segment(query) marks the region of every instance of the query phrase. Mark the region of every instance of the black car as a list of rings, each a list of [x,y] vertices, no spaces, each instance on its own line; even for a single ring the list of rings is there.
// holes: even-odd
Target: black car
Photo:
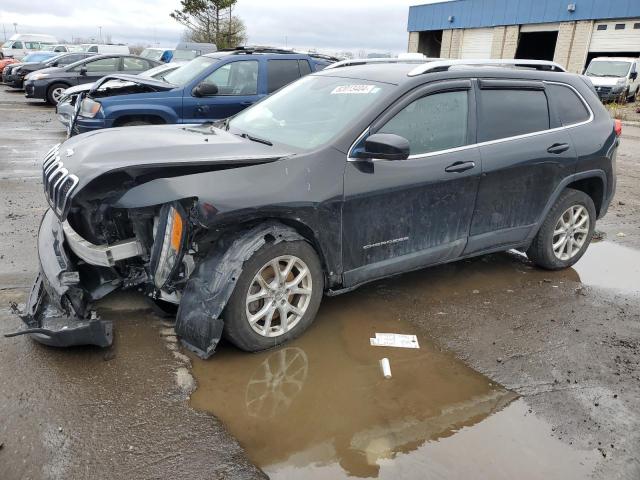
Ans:
[[[33,62],[23,63],[16,65],[12,65],[7,75],[3,77],[3,81],[9,86],[15,88],[22,89],[26,75],[39,70],[52,67],[63,67],[95,55],[94,53],[78,52],[72,53],[63,53],[47,60],[40,62]]]
[[[606,213],[615,189],[615,159],[620,131],[584,77],[530,68],[554,68],[550,62],[526,63],[527,69],[492,67],[471,69],[458,60],[418,65],[376,64],[328,69],[306,76],[231,118],[214,124],[146,126],[103,130],[75,137],[51,149],[43,161],[43,184],[50,207],[42,219],[38,241],[41,269],[23,315],[27,332],[43,343],[61,346],[80,344],[110,345],[113,325],[94,313],[91,303],[117,289],[140,289],[160,308],[177,315],[176,332],[187,347],[207,358],[223,335],[240,348],[251,351],[273,347],[302,333],[312,323],[323,295],[347,292],[367,282],[416,269],[492,252],[519,248],[540,268],[561,269],[577,263],[590,243],[596,220]]]
[[[40,70],[29,75],[24,81],[25,94],[26,98],[40,98],[55,106],[66,88],[80,84],[92,83],[106,75],[120,73],[136,75],[161,64],[160,62],[132,55],[114,54],[95,55],[63,67],[51,67]]]

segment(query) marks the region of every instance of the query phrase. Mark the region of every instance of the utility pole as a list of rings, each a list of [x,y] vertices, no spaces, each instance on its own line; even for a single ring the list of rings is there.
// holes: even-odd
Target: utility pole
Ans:
[[[18,26],[17,22],[13,22],[14,30],[15,33],[17,33],[17,24]]]
[[[103,43],[102,40],[102,26],[98,26],[99,36],[98,34],[99,39],[99,43],[101,44]]]

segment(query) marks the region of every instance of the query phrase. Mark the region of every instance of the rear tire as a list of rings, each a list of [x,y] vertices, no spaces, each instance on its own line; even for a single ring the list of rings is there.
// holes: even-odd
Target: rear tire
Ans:
[[[563,191],[550,210],[532,243],[526,253],[530,260],[539,267],[551,270],[556,270],[570,267],[582,257],[589,245],[594,231],[596,219],[596,210],[591,197],[581,191],[568,188]]]
[[[313,248],[304,240],[263,245],[244,265],[242,272],[223,314],[225,337],[240,349],[247,351],[259,351],[274,347],[297,337],[305,331],[314,320],[322,298],[324,287],[323,271],[318,257]],[[280,270],[281,276],[277,278],[275,274],[274,263]],[[250,295],[259,299],[251,301]]]
[[[47,103],[56,106],[62,94],[69,86],[65,84],[61,83],[55,83],[47,89],[46,99]]]

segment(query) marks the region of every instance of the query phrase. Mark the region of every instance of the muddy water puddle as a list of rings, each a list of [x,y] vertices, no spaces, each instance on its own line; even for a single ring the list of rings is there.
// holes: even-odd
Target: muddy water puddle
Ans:
[[[640,251],[609,242],[604,241],[591,244],[582,259],[575,264],[573,268],[577,273],[581,282],[587,285],[617,290],[625,292],[640,292]]]
[[[450,354],[435,347],[417,327],[401,319],[400,299],[382,293],[384,285],[377,284],[340,297],[325,299],[314,325],[300,338],[276,350],[249,355],[224,344],[208,362],[195,360],[193,370],[199,386],[190,399],[194,408],[215,414],[245,448],[251,460],[274,479],[401,478],[583,478],[592,470],[597,458],[594,452],[581,452],[551,437],[551,427],[529,413],[526,404],[513,393],[466,366]],[[518,261],[507,256],[481,264],[474,263],[465,267],[474,271],[466,277],[476,281],[483,279],[485,270],[510,268],[513,282],[526,272]],[[372,347],[369,339],[379,333],[416,334],[420,349]],[[400,281],[427,289],[439,275],[444,289],[451,274],[446,268],[426,274],[430,280],[417,282],[415,275],[400,277]],[[382,357],[389,358],[392,378],[383,378],[379,364]]]

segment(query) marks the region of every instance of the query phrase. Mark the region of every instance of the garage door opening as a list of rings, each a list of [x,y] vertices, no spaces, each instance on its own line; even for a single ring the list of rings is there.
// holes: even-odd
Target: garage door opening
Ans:
[[[540,31],[536,32],[521,32],[515,58],[520,59],[553,60],[558,35],[558,31]]]
[[[442,34],[443,34],[442,30],[436,30],[432,31],[424,31],[419,33],[419,37],[418,52],[430,57],[435,57],[433,58],[441,57]]]

